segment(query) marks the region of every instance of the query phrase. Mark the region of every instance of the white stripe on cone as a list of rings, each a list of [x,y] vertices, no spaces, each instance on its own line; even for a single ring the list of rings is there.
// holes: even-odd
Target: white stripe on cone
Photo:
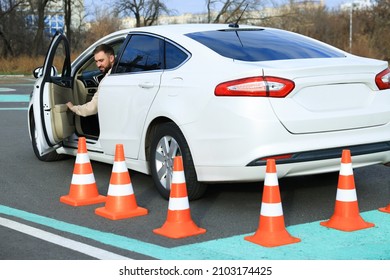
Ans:
[[[171,197],[169,198],[169,202],[168,209],[171,210],[184,210],[189,209],[189,204],[188,197],[177,198]]]
[[[348,176],[353,175],[353,173],[352,164],[350,163],[341,163],[340,169],[340,173],[339,174],[343,176]]]
[[[263,216],[274,217],[281,216],[283,215],[282,204],[280,203],[265,203],[263,202],[261,206],[261,213],[259,213]]]
[[[266,173],[264,184],[266,186],[277,186],[278,184],[278,182],[277,173]]]
[[[131,182],[130,184],[120,184],[122,185],[109,184],[109,187],[107,195],[114,196],[123,196],[132,195],[134,194]]]
[[[172,178],[172,184],[180,184],[185,183],[185,178],[184,171],[173,171]]]
[[[76,185],[83,184],[91,184],[95,183],[95,179],[93,174],[92,173],[90,174],[73,174],[72,178],[71,183]]]
[[[90,163],[90,161],[89,157],[87,153],[78,153],[76,157],[76,164],[81,164]]]
[[[347,190],[345,189],[337,189],[336,200],[346,202],[350,202],[357,201],[357,197],[356,190],[354,189]]]
[[[126,165],[124,161],[120,161],[122,162],[114,162],[112,172],[115,173],[119,173],[128,172],[127,166]]]

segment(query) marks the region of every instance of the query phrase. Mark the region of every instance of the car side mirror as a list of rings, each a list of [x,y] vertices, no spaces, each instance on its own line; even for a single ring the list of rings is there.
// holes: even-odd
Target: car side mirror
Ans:
[[[36,78],[38,78],[42,76],[43,74],[43,67],[37,67],[39,68],[35,68],[33,71],[33,76]]]
[[[36,78],[38,78],[42,76],[43,74],[43,67],[38,67],[33,70],[33,76]],[[58,74],[58,72],[55,66],[53,66],[52,65],[51,70],[50,76],[57,76]]]

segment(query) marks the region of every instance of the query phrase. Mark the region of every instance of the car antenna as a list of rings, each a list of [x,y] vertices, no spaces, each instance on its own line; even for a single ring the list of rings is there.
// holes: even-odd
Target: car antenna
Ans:
[[[247,3],[241,14],[236,21],[237,22],[232,23],[231,22],[228,26],[232,28],[237,28],[239,27],[238,23],[246,10],[248,6],[248,5]]]

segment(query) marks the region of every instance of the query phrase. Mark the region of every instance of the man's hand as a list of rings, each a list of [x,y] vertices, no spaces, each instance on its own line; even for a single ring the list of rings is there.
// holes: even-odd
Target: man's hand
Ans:
[[[72,109],[74,105],[73,106],[72,102],[67,102],[66,104],[70,110],[71,109]]]

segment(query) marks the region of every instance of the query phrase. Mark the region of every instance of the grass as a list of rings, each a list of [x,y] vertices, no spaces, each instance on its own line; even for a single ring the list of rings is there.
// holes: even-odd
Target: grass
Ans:
[[[38,67],[43,66],[44,62],[45,56],[32,57],[24,55],[23,56],[6,58],[1,58],[0,69],[0,75],[32,75],[33,70]],[[72,54],[71,59],[76,58],[78,54]],[[63,64],[55,60],[55,65],[59,64],[59,65]]]
[[[34,69],[38,67],[43,65],[44,61],[44,56],[39,56],[41,57],[34,58],[27,56],[18,56],[20,57],[3,58],[1,59],[2,61],[0,65],[0,75],[31,75]]]

